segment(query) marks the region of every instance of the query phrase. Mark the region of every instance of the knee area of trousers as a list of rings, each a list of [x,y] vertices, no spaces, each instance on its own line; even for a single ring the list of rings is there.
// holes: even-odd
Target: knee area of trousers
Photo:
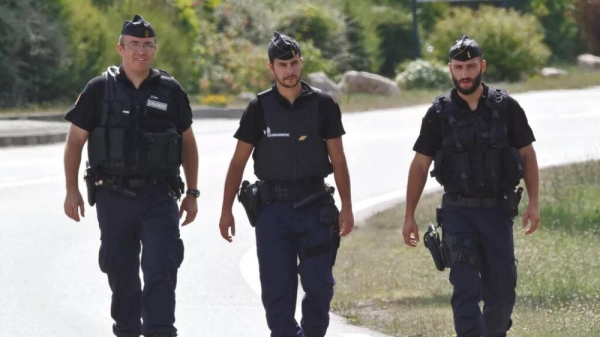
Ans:
[[[184,258],[184,248],[183,241],[178,238],[172,240],[158,241],[145,244],[142,259],[142,268],[149,271],[151,270],[160,271],[168,269],[175,269],[179,268]]]
[[[118,242],[112,242],[102,242],[99,251],[99,265],[102,272],[106,273],[112,270],[132,267],[137,268],[139,267],[139,244],[129,244]]]

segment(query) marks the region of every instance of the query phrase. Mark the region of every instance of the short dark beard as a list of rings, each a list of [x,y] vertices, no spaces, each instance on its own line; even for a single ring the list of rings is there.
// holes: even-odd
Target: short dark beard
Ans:
[[[459,82],[452,74],[452,79],[455,87],[457,91],[464,95],[470,95],[474,93],[479,87],[481,85],[482,79],[482,71],[480,71],[479,75],[475,78],[474,78],[472,86],[470,88],[464,89],[461,87]]]
[[[281,82],[279,79],[277,80],[278,84],[286,88],[293,88],[297,86],[300,82],[300,80],[301,76],[297,78],[295,83],[291,85],[285,84],[283,80]]]

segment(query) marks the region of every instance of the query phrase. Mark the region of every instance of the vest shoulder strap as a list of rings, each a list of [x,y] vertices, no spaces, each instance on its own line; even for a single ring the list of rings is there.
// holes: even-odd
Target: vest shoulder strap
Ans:
[[[175,78],[165,71],[161,69],[157,69],[160,74],[159,83],[159,95],[168,99],[171,97],[171,93],[176,84]]]
[[[268,89],[257,94],[257,96],[259,99],[259,101],[261,97],[264,97],[271,93],[272,93],[272,88],[271,88],[269,89]]]
[[[109,106],[108,102],[116,100],[116,85],[117,77],[119,73],[119,68],[115,66],[109,66],[106,71],[102,73],[105,84],[104,96],[100,118],[99,122],[100,126],[105,126],[108,120]]]
[[[495,110],[501,111],[505,111],[507,108],[507,99],[509,96],[508,92],[504,89],[489,87],[488,92],[486,99],[486,105],[491,108]]]
[[[433,99],[433,105],[436,111],[436,113],[440,114],[447,108],[453,106],[453,103],[450,92],[447,92]]]

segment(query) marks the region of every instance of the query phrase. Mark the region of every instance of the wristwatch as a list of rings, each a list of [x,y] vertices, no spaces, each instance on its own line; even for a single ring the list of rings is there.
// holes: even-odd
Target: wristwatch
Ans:
[[[195,198],[199,198],[200,194],[200,191],[196,189],[189,189],[186,191],[186,195],[187,194],[194,196]]]

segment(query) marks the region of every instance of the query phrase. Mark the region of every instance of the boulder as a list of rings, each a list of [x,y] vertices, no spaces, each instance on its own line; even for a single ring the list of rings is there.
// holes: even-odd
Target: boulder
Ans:
[[[589,54],[585,54],[578,56],[578,63],[580,68],[587,70],[600,70],[600,57]]]
[[[336,101],[340,98],[341,94],[341,90],[336,83],[329,79],[327,75],[323,72],[314,72],[316,73],[311,73],[306,76],[306,81],[312,86],[318,88],[327,93],[333,96]]]
[[[238,100],[245,102],[249,102],[255,98],[256,98],[256,94],[249,92],[241,92],[238,96]]]
[[[544,67],[540,72],[541,75],[545,77],[552,77],[563,76],[568,75],[568,72],[566,70],[549,67]]]
[[[386,95],[391,95],[399,93],[401,92],[396,82],[394,81],[379,75],[366,72],[347,71],[344,75],[339,85],[342,91],[350,93],[364,93]]]

